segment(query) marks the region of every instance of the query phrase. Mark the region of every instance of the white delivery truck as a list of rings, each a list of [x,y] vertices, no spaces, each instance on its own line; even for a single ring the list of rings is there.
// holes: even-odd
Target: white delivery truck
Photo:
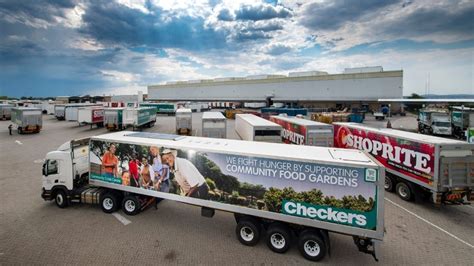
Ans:
[[[252,114],[235,114],[235,130],[242,140],[281,143],[282,141],[281,137],[282,127],[275,123]]]
[[[16,107],[11,109],[11,121],[16,124],[17,128],[19,134],[28,133],[39,133],[42,127],[42,108],[26,107]]]
[[[116,130],[121,130],[125,129],[125,126],[123,122],[123,112],[125,108],[118,107],[116,108],[105,108],[104,111],[104,123],[106,128],[111,131]]]
[[[132,126],[133,130],[137,129],[141,129],[145,127],[149,128],[153,127],[156,121],[156,107],[140,107],[136,108],[125,108],[123,111],[123,123],[124,127]]]
[[[3,120],[10,120],[11,118],[11,109],[15,106],[11,104],[0,104],[0,119]]]
[[[420,133],[430,134],[433,135],[437,135],[450,136],[452,133],[451,121],[451,117],[448,110],[440,109],[424,109],[420,110],[418,118],[418,129]]]
[[[217,210],[234,213],[237,224],[235,231],[238,240],[245,245],[251,246],[256,245],[262,236],[272,252],[285,253],[294,242],[304,258],[317,261],[325,257],[330,248],[330,234],[342,234],[352,236],[359,251],[375,255],[384,236],[384,168],[362,151],[309,146],[302,146],[172,135],[154,133],[121,131],[93,137],[89,140],[80,140],[68,142],[46,155],[43,167],[42,188],[42,199],[54,200],[59,207],[63,208],[74,202],[99,204],[104,212],[111,213],[121,208],[125,214],[134,215],[153,203],[156,197],[201,207],[201,214],[211,218]],[[158,156],[162,158],[160,169],[178,169],[165,178],[156,178],[147,171],[137,171],[136,161],[128,158],[146,158],[150,160]]]
[[[98,106],[89,106],[87,107],[82,107],[78,109],[78,118],[77,120],[80,125],[88,125],[92,128],[93,125],[96,125],[98,127],[103,127],[104,125],[104,107]]]
[[[449,139],[398,130],[383,128],[379,129],[369,127],[355,123],[333,123],[335,136],[335,147],[342,148],[352,148],[366,151],[375,157],[380,163],[386,167],[385,190],[390,191],[395,190],[399,197],[405,200],[411,200],[415,197],[426,195],[431,196],[432,201],[437,204],[446,203],[463,203],[471,200],[474,187],[474,144],[469,144],[463,141]]]
[[[74,104],[67,104],[65,107],[65,120],[68,121],[77,121],[78,119],[78,111],[80,108],[87,107],[93,107],[91,106],[99,107],[103,107],[103,105],[101,104],[81,103],[76,103]]]
[[[287,116],[283,114],[276,116],[271,116],[269,121],[279,124],[283,128],[281,133],[282,141],[285,143],[301,145],[323,146],[328,147],[333,147],[334,133],[332,125],[314,121],[305,119],[301,117],[291,116]]]
[[[176,110],[176,132],[181,135],[191,135],[192,133],[192,113],[191,109],[185,108],[180,108]]]
[[[65,112],[66,104],[55,104],[54,107],[54,114],[58,121],[59,120],[65,120]]]
[[[225,116],[220,112],[215,112],[210,111],[206,112],[203,112],[202,117],[202,137],[219,138],[226,138],[226,130],[227,124]]]

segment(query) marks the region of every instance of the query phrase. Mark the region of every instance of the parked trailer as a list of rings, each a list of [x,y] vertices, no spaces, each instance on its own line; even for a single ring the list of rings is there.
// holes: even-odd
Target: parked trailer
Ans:
[[[24,107],[16,107],[11,109],[11,121],[16,124],[17,128],[19,134],[28,133],[39,133],[42,127],[42,108]]]
[[[127,108],[123,110],[123,123],[125,127],[132,126],[133,130],[140,129],[147,127],[149,128],[153,127],[156,121],[156,108],[152,107],[140,107],[136,108]]]
[[[452,111],[451,112],[452,134],[457,138],[466,140],[466,131],[470,128],[474,127],[474,108],[460,107],[454,107]]]
[[[58,207],[65,208],[72,202],[91,203],[99,204],[104,212],[111,213],[121,208],[126,215],[135,215],[153,203],[156,197],[201,207],[202,216],[212,217],[216,210],[234,213],[237,224],[235,231],[238,239],[243,245],[254,246],[262,236],[271,250],[278,253],[286,252],[294,242],[303,256],[310,260],[317,261],[323,259],[330,249],[330,232],[352,236],[359,251],[375,255],[384,236],[384,197],[383,182],[385,173],[383,167],[362,151],[309,146],[284,145],[278,144],[136,132],[116,132],[83,140],[68,142],[46,155],[43,170],[42,197],[46,200],[54,200]],[[179,167],[170,180],[140,175],[129,164],[128,157],[146,158],[161,156],[163,161],[162,169]],[[325,204],[323,199],[332,199]],[[295,235],[298,241],[290,240]],[[111,164],[103,165],[106,160]]]
[[[183,134],[186,135],[191,135],[192,133],[192,113],[191,109],[183,108],[179,108],[176,112],[176,132],[181,135]]]
[[[226,119],[222,113],[220,112],[212,112],[208,111],[210,112],[203,112],[202,117],[202,136],[204,137],[217,138],[226,138],[226,130],[227,124]]]
[[[100,104],[80,103],[76,103],[78,104],[67,104],[65,107],[65,120],[70,121],[77,121],[78,119],[78,111],[80,108],[87,107],[93,107],[91,106],[100,107],[104,107]]]
[[[301,145],[321,146],[328,147],[333,147],[334,133],[332,125],[313,121],[298,117],[292,116],[288,116],[281,115],[277,116],[271,116],[269,120],[283,127],[281,134],[282,141],[285,143]]]
[[[294,116],[301,115],[306,116],[308,113],[308,109],[304,108],[289,108],[279,107],[281,108],[273,107],[268,107],[264,108],[261,108],[261,111],[262,115],[265,114],[274,115],[285,114],[289,116]]]
[[[104,109],[103,107],[95,106],[91,106],[89,107],[83,107],[78,109],[78,123],[81,125],[88,125],[92,128],[93,125],[96,125],[98,127],[103,127],[104,125]]]
[[[437,204],[446,203],[463,203],[471,200],[474,183],[474,144],[470,144],[460,141],[391,129],[377,129],[354,123],[334,123],[335,146],[341,148],[353,148],[363,150],[373,155],[380,163],[386,167],[387,173],[385,181],[385,190],[394,191],[404,200],[411,200],[415,197],[421,196],[426,194],[431,196],[432,201]]]
[[[171,115],[175,114],[176,110],[176,105],[173,103],[156,103],[144,102],[139,104],[140,107],[155,107],[156,109],[157,114],[164,114]]]
[[[109,130],[121,130],[125,129],[125,126],[123,122],[123,110],[126,108],[105,108],[104,111],[104,121],[105,127]]]
[[[65,110],[66,104],[56,104],[54,107],[54,114],[58,121],[59,120],[65,120]]]
[[[15,106],[11,104],[0,104],[0,119],[3,120],[10,120],[11,118],[11,109]]]
[[[254,141],[258,141],[280,143],[282,142],[281,134],[282,130],[281,126],[275,123],[265,119],[252,114],[235,114],[235,130],[242,140]]]

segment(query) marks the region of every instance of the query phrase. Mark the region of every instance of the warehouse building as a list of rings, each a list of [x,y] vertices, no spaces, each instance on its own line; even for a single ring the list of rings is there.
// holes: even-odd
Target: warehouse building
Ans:
[[[330,74],[321,71],[299,72],[289,73],[289,75],[261,75],[242,77],[220,78],[205,80],[197,80],[170,82],[164,84],[148,86],[148,99],[158,101],[216,101],[265,102],[269,103],[276,102],[290,104],[296,104],[303,107],[341,109],[345,107],[352,108],[367,108],[371,110],[378,110],[381,104],[377,99],[386,98],[403,98],[403,70],[384,71],[382,67],[364,67],[362,68],[349,68],[340,74]],[[400,104],[394,103],[390,105],[393,112],[399,112]]]

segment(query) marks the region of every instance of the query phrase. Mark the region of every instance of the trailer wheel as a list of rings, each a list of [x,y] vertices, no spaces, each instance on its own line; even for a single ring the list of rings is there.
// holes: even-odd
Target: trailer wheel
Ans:
[[[19,134],[23,134],[23,132],[22,127],[18,127],[18,132]]]
[[[396,186],[396,192],[398,196],[402,199],[406,201],[411,201],[413,197],[413,193],[411,187],[407,184],[404,182],[399,182]]]
[[[55,196],[55,201],[56,205],[60,208],[66,208],[69,204],[67,197],[67,196],[64,190],[60,189],[56,191]]]
[[[114,194],[110,193],[105,193],[107,194],[103,195],[100,201],[102,210],[106,213],[112,213],[116,211],[119,207],[119,203],[116,196]]]
[[[243,245],[252,246],[256,245],[258,242],[260,238],[260,225],[255,219],[247,218],[242,218],[237,224],[236,229],[235,231],[238,239]]]
[[[391,176],[387,175],[386,174],[385,179],[384,187],[386,191],[391,192],[394,190],[394,185],[395,181]]]
[[[266,239],[267,245],[273,252],[280,253],[284,253],[290,248],[291,238],[291,233],[289,229],[286,225],[279,223],[274,223],[269,226],[267,233]]]
[[[298,248],[303,257],[309,260],[314,261],[319,261],[325,257],[327,248],[325,243],[318,233],[311,230],[304,230],[300,235],[298,241]]]
[[[122,210],[125,214],[133,216],[134,215],[138,214],[138,213],[140,209],[140,204],[136,196],[131,196],[129,195],[124,198],[122,202]]]

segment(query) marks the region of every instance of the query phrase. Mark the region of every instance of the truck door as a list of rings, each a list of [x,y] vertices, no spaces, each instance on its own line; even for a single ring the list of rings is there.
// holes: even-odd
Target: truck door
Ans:
[[[53,187],[59,183],[59,160],[49,159],[44,162],[43,167],[43,187],[47,190],[51,190],[52,188]]]
[[[440,159],[440,185],[443,190],[451,189],[455,190],[457,189],[474,188],[474,156],[472,155],[462,157],[456,156],[445,156],[441,155]]]

